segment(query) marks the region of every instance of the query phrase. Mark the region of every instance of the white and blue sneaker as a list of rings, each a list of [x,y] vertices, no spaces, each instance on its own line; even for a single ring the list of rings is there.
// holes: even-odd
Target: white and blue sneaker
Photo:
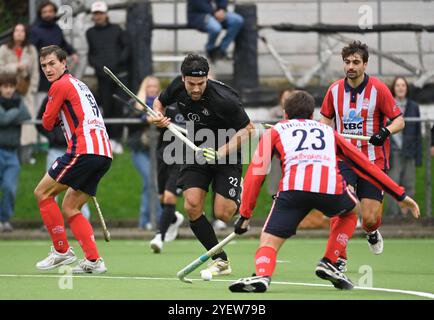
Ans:
[[[236,281],[229,286],[229,290],[232,292],[260,292],[258,293],[264,292],[267,290],[270,284],[271,280],[271,278],[267,276],[254,276],[246,278],[242,278]]]
[[[68,265],[76,261],[77,259],[72,247],[68,247],[70,248],[64,253],[61,253],[57,252],[53,246],[51,246],[51,250],[46,258],[36,263],[36,268],[40,270],[50,270],[58,267],[64,265]]]
[[[101,257],[96,260],[97,261],[92,261],[85,259],[80,260],[77,266],[72,269],[72,273],[75,274],[81,274],[86,273],[99,274],[104,273],[108,270],[107,269],[104,262],[102,258]]]

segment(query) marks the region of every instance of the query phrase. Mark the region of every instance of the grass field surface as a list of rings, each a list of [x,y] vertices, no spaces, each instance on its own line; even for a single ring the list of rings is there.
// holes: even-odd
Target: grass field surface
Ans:
[[[254,256],[259,240],[239,238],[226,246],[233,271],[231,275],[215,278],[210,281],[201,281],[198,269],[189,276],[197,280],[190,284],[183,283],[176,278],[177,272],[205,251],[196,240],[179,240],[166,244],[161,255],[151,253],[148,241],[113,241],[109,243],[98,242],[100,253],[104,258],[109,272],[102,275],[93,275],[71,276],[66,269],[63,274],[57,269],[43,272],[36,270],[35,263],[46,256],[50,246],[49,241],[0,241],[0,299],[89,299],[198,300],[233,299],[237,300],[324,299],[354,300],[365,299],[373,300],[392,299],[434,299],[434,239],[385,239],[385,252],[378,256],[371,255],[366,240],[356,239],[350,242],[348,275],[356,285],[356,289],[349,291],[340,291],[331,286],[329,282],[317,278],[313,271],[325,248],[326,239],[292,239],[286,242],[279,254],[275,273],[270,288],[266,293],[254,294],[231,293],[228,289],[228,284],[241,277],[250,276],[254,269]],[[77,255],[82,258],[82,253],[76,241],[71,241]],[[373,287],[364,287],[371,283]]]

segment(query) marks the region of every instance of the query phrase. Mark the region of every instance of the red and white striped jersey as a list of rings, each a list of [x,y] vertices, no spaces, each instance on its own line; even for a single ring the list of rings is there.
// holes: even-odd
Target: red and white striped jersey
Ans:
[[[268,172],[272,156],[275,152],[281,162],[282,176],[279,186],[279,192],[294,190],[316,193],[331,194],[344,194],[346,185],[337,165],[338,161],[343,160],[360,176],[389,193],[396,198],[402,199],[406,192],[392,180],[353,145],[340,136],[332,127],[313,120],[301,119],[294,119],[280,122],[265,132],[260,141],[247,171],[244,181],[240,212],[244,217],[250,217],[255,206],[263,182]]]
[[[332,84],[328,90],[323,102],[321,109],[321,114],[330,119],[335,119],[336,130],[340,133],[358,135],[371,136],[379,131],[381,127],[385,127],[387,118],[392,120],[401,115],[401,111],[397,105],[388,87],[382,82],[376,78],[366,75],[363,83],[356,88],[351,88],[344,79],[339,80]],[[367,156],[371,162],[383,169],[389,169],[389,154],[390,142],[388,138],[383,146],[374,146],[367,141],[363,141],[352,139],[347,139]]]
[[[95,154],[112,158],[112,152],[109,139],[103,119],[97,104],[89,88],[83,83],[66,72],[62,77],[52,83],[48,95],[48,102],[42,120],[43,127],[50,132],[56,124],[61,124],[66,139],[68,144],[66,153],[77,154]]]

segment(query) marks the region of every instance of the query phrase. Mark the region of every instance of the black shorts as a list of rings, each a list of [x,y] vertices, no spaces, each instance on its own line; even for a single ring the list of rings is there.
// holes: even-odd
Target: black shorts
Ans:
[[[100,180],[109,169],[111,165],[112,159],[108,157],[91,154],[64,154],[55,161],[51,166],[48,172],[50,176],[59,183],[66,185],[76,190],[82,191],[92,196],[96,195],[97,186]]]
[[[176,164],[167,165],[163,160],[159,158],[157,163],[158,181],[158,193],[163,194],[165,190],[169,191],[175,195],[179,196],[181,192],[181,189],[177,187],[177,180],[179,175],[180,169],[180,165]]]
[[[346,192],[340,195],[335,195],[298,191],[287,191],[279,192],[273,203],[270,213],[264,226],[263,231],[282,238],[288,238],[295,234],[299,224],[311,210],[316,209],[320,211],[328,217],[344,214],[352,210],[357,205],[357,198],[352,192],[347,189]]]
[[[242,164],[223,164],[213,165],[207,164],[203,165],[195,164],[189,165],[182,165],[178,181],[178,185],[183,191],[195,187],[200,188],[208,192],[210,183],[212,182],[212,188],[214,192],[220,194],[225,198],[233,200],[239,205],[240,201],[242,168]]]
[[[384,195],[384,191],[378,188],[368,181],[360,177],[350,168],[341,160],[338,164],[340,172],[347,183],[355,188],[355,192],[359,199],[363,199],[364,198],[376,200],[382,203]]]

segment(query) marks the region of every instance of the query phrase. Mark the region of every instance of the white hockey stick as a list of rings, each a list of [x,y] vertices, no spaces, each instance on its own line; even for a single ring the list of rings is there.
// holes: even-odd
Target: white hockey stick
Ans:
[[[228,235],[228,236],[215,246],[185,267],[177,273],[177,277],[182,281],[188,283],[192,283],[192,280],[184,278],[186,277],[186,276],[195,270],[204,263],[211,257],[217,253],[221,251],[224,246],[236,237],[236,235],[233,231],[232,233]]]
[[[114,75],[110,69],[104,66],[104,72],[108,74],[126,93],[143,107],[142,111],[149,113],[152,116],[156,116],[156,112],[142,101],[132,92]],[[197,147],[194,143],[182,134],[178,129],[179,127],[171,123],[167,127],[171,132],[184,142],[188,146],[196,152],[200,151],[202,148]]]

